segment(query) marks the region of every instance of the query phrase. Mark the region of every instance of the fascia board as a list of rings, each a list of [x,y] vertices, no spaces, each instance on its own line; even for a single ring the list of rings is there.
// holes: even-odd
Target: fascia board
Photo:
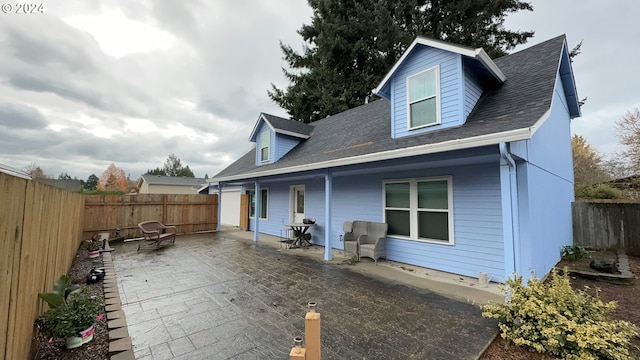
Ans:
[[[290,173],[322,169],[340,166],[350,165],[408,157],[463,149],[497,144],[501,142],[508,142],[529,139],[532,137],[532,128],[523,128],[514,130],[456,140],[452,140],[434,144],[429,144],[374,153],[301,165],[294,166],[285,168],[273,169],[218,178],[214,180],[221,182],[285,174]]]
[[[276,131],[272,125],[267,119],[262,112],[254,125],[254,127],[251,133],[250,132],[249,140],[250,142],[254,142],[254,138],[257,130],[261,121],[263,121],[269,126],[272,131]]]

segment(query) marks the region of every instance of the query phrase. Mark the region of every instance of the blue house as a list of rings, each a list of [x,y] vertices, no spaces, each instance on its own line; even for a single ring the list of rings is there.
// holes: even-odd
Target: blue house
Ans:
[[[284,224],[314,217],[318,225],[312,229],[312,242],[325,246],[325,260],[331,259],[331,248],[343,249],[340,239],[343,222],[357,220],[389,223],[386,251],[387,259],[472,277],[484,271],[495,281],[503,281],[515,272],[527,278],[534,272],[538,276],[546,275],[559,260],[561,247],[572,243],[571,203],[574,199],[570,120],[581,114],[565,36],[559,36],[521,51],[492,60],[484,51],[424,38],[417,38],[374,90],[380,99],[309,124],[261,113],[249,138],[256,147],[211,179],[221,190],[226,186],[241,186],[251,197],[250,227],[257,242],[261,233],[279,235]]]

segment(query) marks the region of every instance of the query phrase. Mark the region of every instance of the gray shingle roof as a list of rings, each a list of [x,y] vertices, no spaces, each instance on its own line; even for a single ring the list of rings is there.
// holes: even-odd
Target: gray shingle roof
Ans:
[[[277,130],[282,130],[287,132],[291,132],[307,136],[310,135],[314,128],[314,126],[301,122],[263,113],[264,118]]]
[[[254,149],[250,151],[209,180],[215,181],[220,178],[237,177],[243,174],[260,171],[277,170],[284,172],[290,167],[422,145],[432,144],[532,127],[550,108],[559,62],[566,36],[562,35],[521,51],[493,60],[507,78],[504,84],[492,90],[485,91],[468,117],[464,125],[418,135],[394,139],[391,138],[390,103],[385,98],[343,112],[313,123],[313,134],[276,162],[271,164],[256,166]]]
[[[208,183],[204,178],[183,177],[171,176],[166,176],[152,175],[146,174],[141,176],[149,185],[173,185],[188,186],[186,185],[195,186],[201,186]]]

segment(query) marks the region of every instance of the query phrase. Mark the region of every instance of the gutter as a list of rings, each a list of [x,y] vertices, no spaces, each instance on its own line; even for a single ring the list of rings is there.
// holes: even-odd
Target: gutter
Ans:
[[[513,273],[520,273],[521,268],[520,249],[519,224],[518,196],[516,164],[507,147],[507,143],[501,142],[499,146],[501,160],[500,165],[501,191],[503,198],[502,204],[503,206],[503,227],[505,242],[505,278],[508,278]],[[512,259],[513,263],[507,264],[506,259]]]
[[[524,140],[532,137],[536,129],[535,127],[530,127],[514,130],[477,136],[469,138],[450,140],[433,144],[428,144],[361,155],[324,161],[310,164],[297,165],[289,167],[266,170],[260,170],[249,173],[210,178],[211,183],[224,182],[247,179],[305,171],[323,169],[331,167],[366,163],[384,160],[394,159],[463,149],[491,145],[501,142]]]

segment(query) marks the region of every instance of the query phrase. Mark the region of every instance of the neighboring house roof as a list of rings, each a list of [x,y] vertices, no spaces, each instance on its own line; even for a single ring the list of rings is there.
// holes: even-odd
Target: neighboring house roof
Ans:
[[[30,180],[32,179],[30,175],[26,172],[22,170],[0,163],[0,172],[6,173],[7,174],[25,179]]]
[[[70,191],[74,191],[78,190],[82,188],[82,180],[76,179],[42,179],[38,178],[40,179],[35,179],[36,181],[44,183],[55,187],[64,189]]]
[[[632,175],[627,177],[611,180],[605,183],[617,188],[622,189],[640,189],[640,175]]]
[[[309,138],[314,128],[313,126],[305,123],[276,116],[264,113],[261,114],[252,131],[249,138],[250,141],[254,141],[260,123],[264,121],[274,132],[305,139]]]
[[[388,100],[382,99],[346,111],[312,123],[313,136],[303,141],[277,161],[271,164],[256,165],[254,149],[209,180],[214,182],[235,180],[361,163],[489,145],[531,138],[537,129],[549,115],[562,52],[566,49],[565,39],[562,35],[518,52],[498,58],[493,61],[508,79],[500,86],[484,92],[462,126],[395,139],[391,138],[390,105]]]
[[[141,176],[141,180],[143,180],[150,185],[163,185],[186,186],[201,186],[207,183],[207,180],[203,178],[185,177],[172,176],[168,176],[152,175],[146,174]]]

